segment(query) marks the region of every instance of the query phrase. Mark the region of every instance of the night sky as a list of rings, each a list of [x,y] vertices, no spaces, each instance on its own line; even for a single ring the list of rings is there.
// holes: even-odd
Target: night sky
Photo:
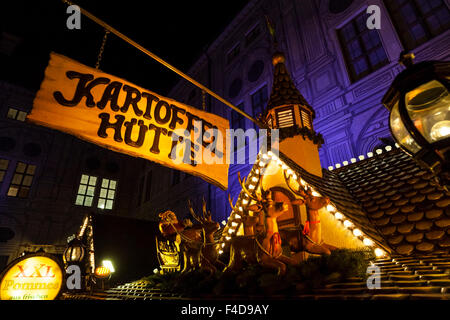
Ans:
[[[169,1],[165,0],[158,2],[154,0],[100,1],[78,0],[74,2],[185,73],[246,4],[246,0],[208,1]],[[32,1],[2,1],[0,16],[0,31],[19,36],[22,40],[10,56],[0,52],[0,79],[34,90],[38,89],[48,62],[50,50],[59,53],[94,68],[104,33],[103,29],[82,15],[81,22],[81,30],[69,30],[66,26],[66,21],[69,16],[66,12],[67,5],[58,0]],[[107,41],[100,69],[162,95],[166,95],[172,86],[181,78],[122,40],[110,33]]]

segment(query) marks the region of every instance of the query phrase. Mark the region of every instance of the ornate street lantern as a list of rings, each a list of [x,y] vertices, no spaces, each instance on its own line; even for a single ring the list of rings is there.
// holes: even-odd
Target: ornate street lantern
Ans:
[[[79,263],[83,260],[85,252],[84,246],[81,240],[77,237],[76,237],[69,242],[66,249],[63,255],[65,265],[66,264],[75,264]]]
[[[406,67],[394,80],[382,100],[383,105],[390,111],[390,129],[392,135],[403,150],[409,154],[423,166],[431,170],[442,186],[448,186],[450,178],[449,170],[450,152],[450,96],[449,92],[450,78],[450,62],[436,61],[425,61],[413,65],[414,54],[402,52],[399,62]]]

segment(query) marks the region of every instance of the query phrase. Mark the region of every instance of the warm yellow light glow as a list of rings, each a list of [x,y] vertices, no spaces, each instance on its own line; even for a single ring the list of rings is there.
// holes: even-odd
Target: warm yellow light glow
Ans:
[[[111,271],[108,267],[104,266],[100,266],[95,269],[95,275],[99,278],[106,278],[110,276],[111,272]]]
[[[234,227],[238,226],[238,223],[234,222],[233,223],[232,221],[231,226]]]
[[[0,281],[0,300],[52,300],[56,298],[60,290],[64,280],[63,271],[59,265],[51,258],[43,256],[35,256],[26,258],[20,260],[9,268],[3,275]]]
[[[286,173],[287,173],[288,176],[291,176],[293,173],[294,172],[290,169],[288,169]]]
[[[322,195],[316,191],[312,191],[312,195],[316,197],[320,197]]]
[[[254,182],[258,182],[258,178],[256,177],[252,177],[251,181],[252,180]]]
[[[102,262],[102,266],[107,267],[111,272],[112,273],[116,272],[115,271],[115,269],[111,261],[109,260],[103,260]]]
[[[262,158],[266,160],[270,157],[266,154],[263,154],[262,157]]]
[[[433,125],[430,132],[430,136],[433,141],[437,141],[446,137],[450,136],[450,120],[443,120],[445,121],[440,121]]]
[[[226,225],[226,221],[224,220],[220,223],[222,223],[222,225]]]
[[[339,212],[336,212],[335,214],[335,218],[339,220],[341,220],[345,217]]]
[[[231,240],[231,237],[227,236],[224,238],[228,241]]]
[[[237,214],[235,214],[235,218],[237,219],[241,219],[241,216]]]
[[[377,247],[374,251],[375,254],[377,258],[384,256],[385,254],[385,253],[382,249],[378,248]]]
[[[353,232],[354,236],[358,237],[361,236],[362,236],[362,234],[361,230],[357,229],[354,229]]]
[[[343,223],[346,228],[349,228],[353,226],[353,223],[348,220],[345,220],[344,223]]]
[[[255,189],[255,185],[251,184],[250,184],[248,188],[251,190]]]
[[[328,204],[326,208],[327,210],[327,211],[331,212],[335,212],[336,210],[336,209],[333,205],[329,204]]]
[[[221,243],[221,246],[222,248],[225,247],[225,243]]]
[[[297,178],[299,177],[295,174],[291,177],[295,180],[299,179]]]
[[[266,164],[262,161],[260,161],[259,164],[260,167],[264,167],[265,165]]]
[[[242,202],[244,205],[248,204],[249,201],[247,199],[243,199]]]
[[[228,228],[228,233],[231,234],[235,232],[235,230],[230,228],[229,230]]]
[[[368,246],[372,246],[374,243],[372,240],[368,238],[364,238],[363,243],[364,245]]]
[[[219,250],[218,253],[219,255],[223,254],[223,250]]]

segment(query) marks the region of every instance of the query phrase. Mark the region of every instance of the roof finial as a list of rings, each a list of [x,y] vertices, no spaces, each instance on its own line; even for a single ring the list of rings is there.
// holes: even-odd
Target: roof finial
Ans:
[[[268,15],[265,15],[266,23],[267,26],[272,39],[274,50],[275,51],[279,50],[278,49],[278,42],[276,38],[275,26],[274,24]]]

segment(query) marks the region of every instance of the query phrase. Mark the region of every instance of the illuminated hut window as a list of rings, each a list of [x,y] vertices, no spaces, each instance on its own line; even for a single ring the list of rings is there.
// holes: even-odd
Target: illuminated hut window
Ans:
[[[117,182],[114,180],[106,179],[102,179],[102,181],[99,198],[97,207],[101,209],[106,209],[111,210],[113,207],[114,200],[116,192]]]
[[[294,113],[292,107],[286,107],[288,108],[279,109],[276,113],[278,128],[283,128],[290,127],[295,125]]]
[[[311,130],[312,130],[312,125],[310,113],[304,110],[300,110],[302,123],[302,126],[307,128]]]
[[[97,178],[98,177],[85,175],[83,174],[81,178],[81,179],[78,191],[75,204],[78,205],[86,206],[91,207],[94,198],[96,183],[97,185]]]
[[[28,197],[32,182],[35,174],[36,166],[28,164],[22,162],[18,162],[16,168],[14,175],[9,188],[7,195],[11,197],[15,197],[24,198]]]
[[[13,108],[10,108],[8,109],[7,118],[9,118],[14,120],[23,121],[21,122],[25,121],[27,114],[26,112],[18,110],[18,109]]]
[[[9,161],[10,160],[4,159],[0,159],[0,183],[2,183],[6,174],[7,168],[8,170]]]

